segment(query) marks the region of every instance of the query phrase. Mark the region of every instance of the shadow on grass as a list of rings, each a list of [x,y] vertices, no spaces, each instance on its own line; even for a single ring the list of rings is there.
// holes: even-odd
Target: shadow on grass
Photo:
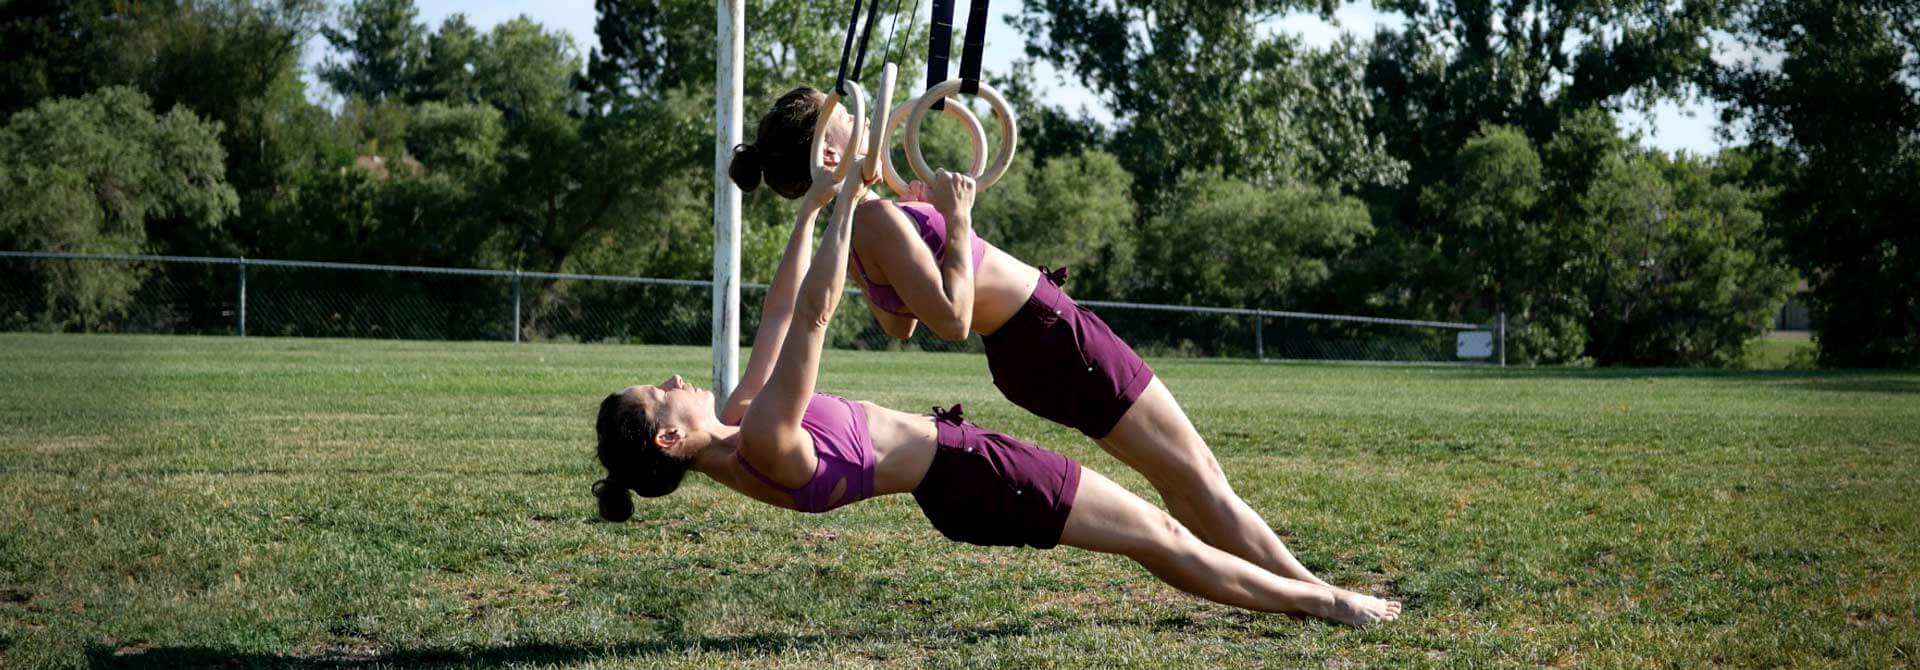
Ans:
[[[1017,623],[970,629],[948,630],[922,635],[914,632],[864,633],[817,635],[761,634],[734,637],[672,638],[652,641],[605,645],[573,645],[536,643],[467,649],[433,648],[376,652],[345,648],[306,655],[236,653],[211,647],[121,647],[91,645],[86,649],[87,667],[98,669],[129,668],[291,668],[307,670],[340,670],[381,667],[467,668],[535,664],[561,664],[608,660],[645,665],[648,658],[665,655],[679,656],[689,652],[746,653],[767,656],[842,644],[932,636],[956,636],[970,644],[994,638],[1031,635],[1043,629]]]

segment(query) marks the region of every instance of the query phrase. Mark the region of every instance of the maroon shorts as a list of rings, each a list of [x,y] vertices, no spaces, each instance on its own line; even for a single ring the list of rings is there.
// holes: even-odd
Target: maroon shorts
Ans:
[[[1057,545],[1073,504],[1082,469],[1073,459],[960,420],[958,407],[936,419],[937,443],[934,461],[913,495],[924,515],[947,539],[985,546],[1028,546],[1045,550]]]
[[[1096,440],[1108,434],[1154,378],[1152,369],[1096,315],[1077,304],[1057,286],[1065,277],[1065,269],[1044,274],[1026,304],[998,330],[982,339],[994,384],[1010,402],[1038,416],[1075,429]]]

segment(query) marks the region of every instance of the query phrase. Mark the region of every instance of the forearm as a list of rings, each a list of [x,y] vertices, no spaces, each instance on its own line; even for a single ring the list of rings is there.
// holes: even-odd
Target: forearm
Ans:
[[[763,307],[763,312],[776,311],[790,314],[802,278],[807,272],[811,264],[814,223],[820,210],[803,207],[797,216],[792,233],[770,284]]]
[[[810,267],[813,224],[819,210],[804,206],[798,215],[787,246],[779,263],[762,306],[759,325],[753,341],[752,352],[742,376],[721,413],[722,422],[733,426],[740,421],[748,404],[765,385],[790,325],[800,278]]]
[[[795,320],[813,320],[823,327],[837,308],[843,293],[851,241],[852,216],[858,193],[843,192],[837,200],[817,253],[819,262],[815,263],[807,270],[799,288],[793,316]]]
[[[974,287],[975,271],[972,255],[973,235],[969,225],[949,226],[949,234],[940,269],[942,278],[943,293],[947,300],[952,317],[942,335],[950,340],[964,339],[970,330],[975,293]]]
[[[793,312],[783,333],[776,363],[772,364],[765,382],[765,397],[742,412],[742,427],[760,432],[777,431],[784,426],[796,426],[813,391],[827,324],[837,306],[844,281],[852,204],[860,194],[859,190],[850,189],[842,191],[818,253],[821,257],[809,267],[799,285]]]

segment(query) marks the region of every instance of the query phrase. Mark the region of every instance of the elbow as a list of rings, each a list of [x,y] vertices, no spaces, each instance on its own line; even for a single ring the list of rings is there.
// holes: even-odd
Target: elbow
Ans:
[[[732,426],[739,426],[745,414],[746,406],[745,404],[735,402],[730,397],[726,406],[719,417],[719,419],[723,425]]]
[[[968,337],[971,330],[971,319],[966,316],[958,316],[948,319],[942,319],[939,323],[927,322],[927,326],[941,339],[951,342],[964,342]]]
[[[798,323],[804,323],[808,328],[816,330],[825,330],[832,321],[836,306],[830,298],[826,300],[808,300],[800,306],[796,313],[794,321]]]
[[[804,296],[796,306],[794,314],[794,322],[807,324],[811,327],[823,329],[830,323],[837,308],[838,301],[837,296]]]

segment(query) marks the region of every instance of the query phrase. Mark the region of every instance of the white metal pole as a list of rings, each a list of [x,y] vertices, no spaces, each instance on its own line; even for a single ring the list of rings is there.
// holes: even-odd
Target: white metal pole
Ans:
[[[744,43],[744,0],[717,0],[716,81],[716,130],[714,188],[715,224],[712,339],[713,367],[713,390],[717,404],[723,405],[733,389],[738,375],[740,271],[738,261],[740,250],[740,192],[727,175],[733,147],[742,141],[741,118],[742,114]]]
[[[245,257],[239,257],[238,270],[239,281],[238,324],[239,336],[245,338],[247,329],[246,325],[247,317],[247,265]]]

